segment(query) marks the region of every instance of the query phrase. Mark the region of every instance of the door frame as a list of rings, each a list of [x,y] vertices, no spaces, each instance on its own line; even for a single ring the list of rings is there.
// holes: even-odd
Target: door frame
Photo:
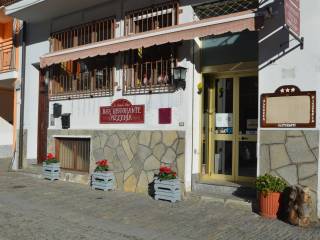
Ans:
[[[38,110],[38,126],[37,147],[37,163],[41,165],[44,160],[44,158],[47,154],[47,134],[49,123],[49,104],[48,91],[48,87],[45,80],[45,71],[44,69],[40,69],[39,74],[39,89]]]
[[[241,77],[258,77],[258,71],[253,71],[249,71],[233,72],[214,72],[210,73],[202,74],[202,84],[204,85],[205,76],[214,79],[233,78],[233,122],[237,124],[234,125],[233,134],[230,136],[223,136],[215,138],[214,137],[215,134],[210,134],[210,133],[214,126],[214,116],[209,117],[208,123],[209,125],[209,143],[206,149],[205,155],[209,160],[212,155],[214,151],[214,146],[213,142],[216,140],[227,140],[232,141],[232,175],[212,174],[212,168],[214,164],[211,158],[208,162],[208,173],[202,175],[203,149],[203,139],[205,139],[206,132],[203,132],[203,115],[204,99],[205,98],[201,97],[200,127],[201,131],[200,130],[201,158],[199,164],[200,173],[199,176],[201,181],[224,181],[237,182],[252,183],[255,179],[255,177],[249,177],[239,176],[238,172],[239,160],[239,143],[241,142],[240,138],[239,129],[239,82]],[[209,115],[214,115],[214,101],[209,101]],[[258,131],[256,136],[246,136],[249,138],[245,141],[252,142],[257,142]],[[209,90],[211,100],[214,96],[214,88]],[[257,109],[259,104],[257,103]]]

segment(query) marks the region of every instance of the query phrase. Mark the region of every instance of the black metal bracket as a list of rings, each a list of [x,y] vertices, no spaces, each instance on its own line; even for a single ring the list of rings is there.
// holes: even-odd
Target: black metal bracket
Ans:
[[[259,70],[261,70],[274,63],[281,58],[298,48],[300,48],[300,50],[303,50],[304,48],[304,37],[300,37],[295,34],[286,24],[283,28],[288,31],[289,35],[291,35],[297,42],[298,40],[298,44],[294,46],[288,50],[285,50],[279,55],[275,58],[271,60],[267,63],[259,68]],[[286,42],[281,44],[280,43],[280,48],[281,48],[285,45],[291,41]]]
[[[297,41],[299,42],[300,49],[303,50],[304,48],[304,37],[300,37],[295,34],[286,24],[283,28],[287,30],[290,35]]]

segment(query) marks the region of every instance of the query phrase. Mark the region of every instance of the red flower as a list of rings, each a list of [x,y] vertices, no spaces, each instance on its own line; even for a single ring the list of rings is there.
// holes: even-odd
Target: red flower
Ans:
[[[171,169],[172,168],[163,166],[161,167],[160,168],[160,173],[164,173],[169,174],[171,173]]]
[[[100,160],[96,162],[97,165],[103,167],[105,167],[109,165],[108,161],[106,160]]]
[[[47,156],[47,159],[54,159],[55,158],[53,154],[51,153],[50,152]]]

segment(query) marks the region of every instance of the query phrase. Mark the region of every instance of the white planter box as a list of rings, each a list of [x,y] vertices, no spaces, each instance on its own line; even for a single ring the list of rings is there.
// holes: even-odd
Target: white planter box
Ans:
[[[94,172],[91,177],[91,185],[92,189],[99,190],[107,191],[110,190],[114,190],[115,188],[115,178],[113,172],[109,172],[109,171],[107,172]]]
[[[159,180],[158,178],[154,180],[155,198],[157,200],[164,200],[172,202],[181,201],[181,194],[180,185],[180,181],[179,179],[165,180]]]
[[[43,163],[43,176],[44,178],[52,181],[55,180],[59,180],[60,172],[60,163],[55,163],[49,164]]]

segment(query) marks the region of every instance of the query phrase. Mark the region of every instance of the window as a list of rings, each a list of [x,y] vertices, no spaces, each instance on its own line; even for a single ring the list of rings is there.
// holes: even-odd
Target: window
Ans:
[[[72,61],[66,62],[49,67],[49,96],[50,100],[70,99],[101,96],[109,96],[113,95],[114,77],[114,60],[113,56],[102,56],[104,57],[99,57],[76,61]]]
[[[104,19],[77,26],[57,32],[51,34],[50,44],[50,48],[51,52],[79,46],[92,43],[110,39],[114,38],[115,24],[115,18],[107,18]]]
[[[125,35],[135,34],[140,32],[144,32],[161,28],[167,27],[178,24],[178,2],[172,1],[159,5],[155,5],[151,7],[132,11],[126,13],[125,20]]]
[[[64,138],[56,138],[56,156],[59,161],[61,165],[61,168],[66,169],[81,171],[89,172],[90,160],[90,139]]]
[[[169,92],[174,92],[175,90],[173,83],[172,74],[172,70],[176,65],[176,61],[174,51],[174,45],[169,44],[165,45],[152,47],[145,49],[131,50],[125,53],[125,61],[123,79],[123,87],[124,85],[123,93],[124,95],[135,94],[145,94]]]

